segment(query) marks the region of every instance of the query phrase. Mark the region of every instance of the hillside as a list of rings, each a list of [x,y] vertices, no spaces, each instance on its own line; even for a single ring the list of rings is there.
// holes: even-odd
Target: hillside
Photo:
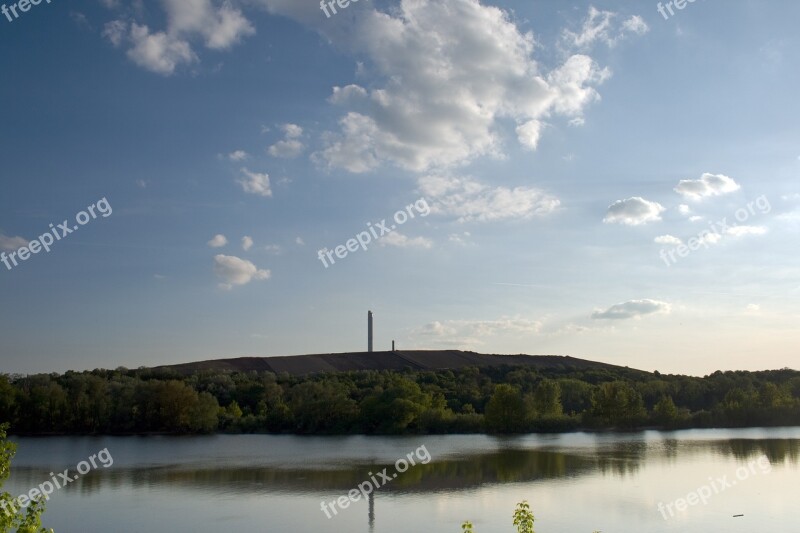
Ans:
[[[512,366],[540,369],[572,368],[576,370],[597,369],[620,369],[618,366],[566,356],[542,355],[535,356],[522,354],[511,355],[482,354],[474,352],[455,350],[405,350],[401,351],[363,352],[266,357],[248,357],[212,360],[155,367],[155,371],[171,370],[187,376],[200,371],[230,371],[247,372],[252,371],[281,373],[285,372],[293,376],[302,376],[319,373],[367,370],[453,370],[469,367],[489,367]]]

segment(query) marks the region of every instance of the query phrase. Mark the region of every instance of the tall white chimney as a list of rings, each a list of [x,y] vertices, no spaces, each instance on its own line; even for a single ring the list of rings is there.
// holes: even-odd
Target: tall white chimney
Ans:
[[[372,311],[368,311],[368,352],[373,352],[373,315]]]

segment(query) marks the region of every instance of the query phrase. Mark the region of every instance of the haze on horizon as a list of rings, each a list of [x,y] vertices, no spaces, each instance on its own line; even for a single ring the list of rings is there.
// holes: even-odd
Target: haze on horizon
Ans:
[[[666,19],[652,2],[594,1],[362,0],[327,18],[314,0],[194,0],[92,0],[42,4],[12,22],[0,17],[0,49],[5,77],[0,87],[0,154],[4,194],[0,195],[0,249],[6,256],[105,197],[112,210],[9,270],[0,262],[0,347],[6,372],[24,373],[164,365],[219,358],[365,351],[367,308],[375,312],[375,349],[449,349],[494,353],[556,354],[661,372],[702,375],[716,370],[798,368],[800,285],[797,242],[800,229],[800,135],[796,88],[800,85],[800,3],[695,1]],[[318,258],[386,219],[396,229],[326,266]]]

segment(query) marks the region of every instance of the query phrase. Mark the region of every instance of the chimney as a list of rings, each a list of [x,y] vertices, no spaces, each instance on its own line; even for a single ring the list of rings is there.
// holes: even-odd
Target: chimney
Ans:
[[[368,311],[368,352],[373,352],[373,315],[372,311]]]
[[[396,341],[392,340],[392,350],[394,353],[395,349],[395,342]]]

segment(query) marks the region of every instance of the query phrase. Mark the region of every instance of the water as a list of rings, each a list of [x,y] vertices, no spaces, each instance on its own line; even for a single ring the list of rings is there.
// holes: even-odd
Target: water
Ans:
[[[536,533],[616,533],[799,532],[800,522],[797,499],[800,428],[546,435],[499,438],[487,436],[311,437],[257,435],[190,437],[76,437],[20,438],[11,478],[3,489],[18,496],[68,468],[74,476],[77,464],[107,447],[114,464],[106,468],[97,457],[95,469],[52,494],[43,523],[61,533],[126,532],[136,533],[245,531],[279,533],[318,532],[379,533],[460,532],[460,522],[471,519],[477,533],[512,533],[511,516],[516,502],[528,499],[536,516]],[[348,503],[346,493],[372,476],[382,485],[370,498]],[[320,504],[342,498],[348,506],[327,518]],[[696,500],[680,512],[674,502],[694,492],[703,493],[706,504]],[[416,464],[394,478],[396,460],[410,455]],[[389,483],[377,475],[385,466]]]

